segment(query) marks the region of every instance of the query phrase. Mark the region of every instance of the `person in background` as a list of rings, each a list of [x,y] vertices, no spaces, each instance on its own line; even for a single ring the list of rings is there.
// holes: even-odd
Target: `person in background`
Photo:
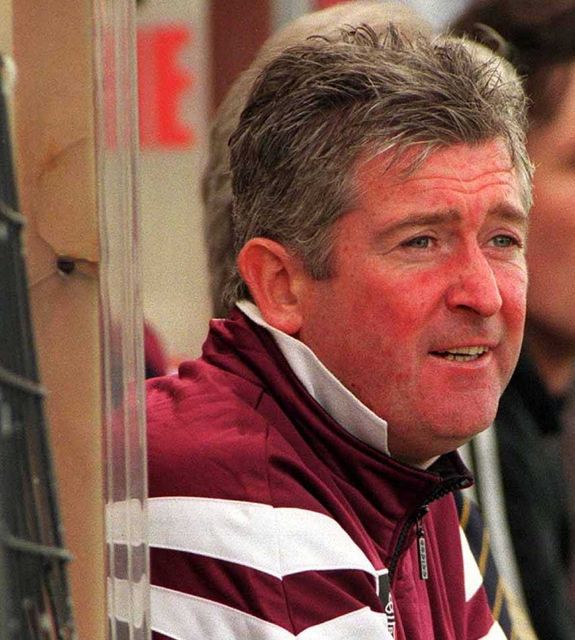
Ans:
[[[494,428],[472,443],[480,502],[491,531],[496,558],[507,583],[523,596],[537,634],[543,639],[568,640],[575,638],[575,579],[569,584],[569,570],[574,571],[573,526],[575,487],[573,483],[575,424],[565,421],[565,406],[572,402],[575,373],[575,0],[489,0],[473,3],[454,26],[455,33],[466,33],[484,42],[503,36],[502,49],[525,79],[525,87],[530,100],[527,148],[534,165],[534,199],[527,254],[530,278],[525,342],[520,362],[501,401]]]
[[[144,349],[145,379],[166,375],[168,368],[167,355],[161,338],[158,332],[149,322],[144,321]]]
[[[466,41],[409,34],[394,24],[379,32],[365,25],[286,49],[270,61],[254,85],[230,144],[234,200],[233,229],[237,267],[225,285],[229,318],[212,321],[201,359],[181,365],[178,376],[152,380],[148,392],[152,627],[158,638],[372,638],[466,640],[505,637],[491,613],[478,569],[460,529],[453,492],[473,482],[454,449],[490,425],[519,353],[525,312],[526,274],[524,251],[530,196],[530,166],[524,147],[524,96],[517,78],[503,60]]]

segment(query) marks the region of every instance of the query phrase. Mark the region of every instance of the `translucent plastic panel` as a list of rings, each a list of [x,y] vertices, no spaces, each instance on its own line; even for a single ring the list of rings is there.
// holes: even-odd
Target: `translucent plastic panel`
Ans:
[[[145,526],[146,473],[145,452],[145,422],[143,397],[143,321],[140,288],[139,233],[136,182],[136,162],[138,149],[135,47],[135,3],[129,0],[103,0],[95,3],[96,47],[95,61],[97,84],[96,99],[98,186],[101,238],[101,306],[103,370],[103,396],[105,423],[106,481],[107,575],[109,635],[111,639],[145,640],[149,635],[148,555]]]

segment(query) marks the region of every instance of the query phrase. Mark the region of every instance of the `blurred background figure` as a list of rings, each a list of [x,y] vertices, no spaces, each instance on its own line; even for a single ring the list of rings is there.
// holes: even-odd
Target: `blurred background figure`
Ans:
[[[144,349],[145,371],[145,378],[151,378],[168,374],[168,360],[162,339],[157,331],[149,322],[144,322]]]
[[[575,638],[575,590],[573,550],[573,507],[575,500],[573,469],[575,454],[575,420],[568,420],[566,409],[572,401],[575,376],[575,115],[575,0],[490,0],[472,3],[453,28],[483,41],[497,40],[496,30],[507,42],[500,45],[522,75],[531,101],[528,149],[535,166],[534,197],[527,255],[530,274],[526,338],[520,363],[501,401],[495,429],[485,433],[473,446],[478,493],[491,533],[500,568],[511,585],[520,586],[535,629],[541,639],[568,640]]]

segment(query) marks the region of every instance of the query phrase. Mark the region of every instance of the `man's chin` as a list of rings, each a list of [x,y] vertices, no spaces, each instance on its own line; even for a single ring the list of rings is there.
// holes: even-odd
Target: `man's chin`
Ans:
[[[482,423],[459,428],[448,432],[440,427],[431,427],[427,433],[428,437],[426,442],[422,444],[399,442],[394,439],[391,433],[388,439],[389,450],[392,457],[404,463],[414,467],[425,468],[440,456],[456,450],[468,442],[474,437],[489,427],[492,423],[491,421],[486,424]]]
[[[453,450],[464,444],[491,426],[495,418],[496,412],[494,411],[485,414],[475,419],[458,423],[454,422],[447,428],[439,426],[435,428],[435,433],[438,440],[444,440],[446,444],[449,444],[449,450]]]

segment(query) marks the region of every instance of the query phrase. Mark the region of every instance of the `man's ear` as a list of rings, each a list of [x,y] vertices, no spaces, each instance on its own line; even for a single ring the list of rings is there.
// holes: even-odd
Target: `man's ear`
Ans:
[[[302,320],[299,295],[304,274],[301,260],[288,251],[283,245],[267,238],[256,237],[249,240],[240,251],[237,262],[239,270],[265,320],[272,326],[290,335],[296,335],[301,328]]]

